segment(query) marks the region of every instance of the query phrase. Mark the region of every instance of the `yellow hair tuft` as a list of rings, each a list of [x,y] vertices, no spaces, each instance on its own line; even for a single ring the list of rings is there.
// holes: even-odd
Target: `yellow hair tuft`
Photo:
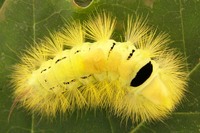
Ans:
[[[110,15],[105,13],[104,11],[103,13],[101,13],[96,16],[94,15],[90,16],[90,20],[85,22],[86,34],[88,38],[94,40],[98,42],[99,41],[105,41],[111,38],[113,32],[115,27],[116,19],[111,17]]]
[[[85,39],[85,32],[83,27],[80,22],[81,21],[75,22],[73,19],[73,21],[69,23],[63,28],[62,29],[61,31],[57,33],[59,37],[63,39],[63,41],[64,45],[71,46],[82,45],[84,43]]]
[[[148,33],[151,29],[148,25],[147,27],[147,18],[144,19],[144,18],[140,16],[136,16],[135,20],[132,18],[134,17],[129,15],[127,21],[126,29],[125,34],[125,41],[130,41],[132,43],[137,43],[142,37]]]

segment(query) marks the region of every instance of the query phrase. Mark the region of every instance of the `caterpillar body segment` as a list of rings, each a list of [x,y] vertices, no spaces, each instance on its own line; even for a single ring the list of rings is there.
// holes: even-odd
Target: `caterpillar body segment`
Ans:
[[[184,93],[186,84],[186,73],[184,69],[185,65],[182,57],[175,53],[173,49],[169,49],[166,44],[170,43],[169,36],[163,33],[156,35],[156,32],[147,26],[147,21],[139,17],[134,20],[130,16],[127,23],[124,42],[118,42],[111,38],[117,20],[106,13],[102,13],[93,18],[81,25],[80,22],[69,24],[60,31],[53,34],[42,42],[29,50],[22,57],[21,62],[14,67],[14,71],[12,77],[12,82],[15,89],[14,94],[15,99],[29,110],[49,116],[54,116],[59,112],[64,113],[69,112],[73,112],[76,108],[80,109],[95,108],[104,108],[118,116],[127,119],[131,118],[134,121],[157,120],[167,116],[176,106],[180,101]],[[72,49],[65,49],[64,46],[70,46]],[[90,40],[94,40],[94,42],[86,41],[86,37]]]

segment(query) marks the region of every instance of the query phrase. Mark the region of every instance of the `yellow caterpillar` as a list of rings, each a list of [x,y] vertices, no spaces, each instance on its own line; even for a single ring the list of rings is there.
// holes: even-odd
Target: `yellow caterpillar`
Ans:
[[[157,34],[155,30],[151,27],[147,26],[147,20],[140,17],[133,18],[129,16],[127,20],[123,42],[118,42],[110,38],[117,22],[115,18],[108,14],[104,13],[100,13],[95,17],[90,17],[90,19],[82,24],[79,22],[72,22],[54,34],[49,38],[45,38],[42,42],[33,46],[21,57],[21,62],[14,67],[14,71],[12,75],[12,81],[14,88],[15,103],[19,103],[32,112],[38,113],[49,116],[55,116],[58,112],[62,113],[73,112],[76,108],[80,109],[95,108],[104,108],[116,115],[126,119],[132,119],[133,121],[159,120],[167,116],[176,106],[180,102],[186,87],[186,75],[184,58],[177,54],[175,50],[171,49],[166,46],[170,41],[169,36],[164,33]]]

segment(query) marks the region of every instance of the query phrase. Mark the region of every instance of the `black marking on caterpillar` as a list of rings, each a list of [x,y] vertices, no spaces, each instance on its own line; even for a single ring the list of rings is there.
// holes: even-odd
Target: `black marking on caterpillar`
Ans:
[[[91,76],[92,75],[87,75],[89,76],[85,76],[81,77],[81,79],[85,79]]]
[[[114,48],[116,44],[115,42],[114,42],[109,51],[108,56],[109,57],[111,52]]]
[[[68,57],[64,57],[60,59],[58,59],[56,60],[55,64],[61,61],[62,60],[67,58]]]
[[[75,82],[77,80],[74,79],[69,82]]]
[[[136,87],[142,84],[150,77],[153,70],[153,67],[151,61],[148,63],[139,70],[136,75],[131,82],[131,86]]]
[[[112,47],[111,47],[109,52],[111,52],[116,44],[117,43],[113,43]]]
[[[48,89],[51,90],[52,90],[56,87],[52,87],[50,88]]]
[[[63,82],[64,85],[69,84],[69,82]]]
[[[44,69],[40,72],[42,73],[46,71],[48,69]]]
[[[46,71],[48,70],[46,68],[42,70],[41,73],[45,72]],[[50,66],[47,68],[50,69],[52,67]]]
[[[81,51],[79,50],[78,50],[73,54],[76,54]]]
[[[132,51],[127,58],[128,61],[132,56],[135,51],[133,48]]]
[[[63,82],[64,85],[66,85],[76,81],[74,78],[73,80],[72,80],[68,82]]]

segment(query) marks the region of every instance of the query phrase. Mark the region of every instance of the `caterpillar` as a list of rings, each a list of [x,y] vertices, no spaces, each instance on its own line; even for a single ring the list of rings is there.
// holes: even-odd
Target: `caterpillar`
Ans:
[[[186,66],[184,57],[175,50],[167,46],[171,41],[169,35],[163,32],[159,33],[152,27],[147,25],[147,19],[137,15],[134,20],[133,16],[128,16],[123,36],[122,41],[115,41],[112,37],[114,31],[117,23],[117,19],[108,13],[103,12],[93,16],[90,16],[88,20],[82,23],[79,21],[75,21],[68,23],[60,30],[52,34],[39,43],[35,44],[22,55],[19,63],[15,65],[11,76],[11,80],[14,89],[13,94],[15,102],[32,112],[47,116],[54,116],[58,113],[67,113],[72,112],[76,109],[88,109],[103,108],[124,119],[130,119],[135,122],[140,121],[160,120],[169,115],[176,107],[181,100],[186,90],[187,82],[185,66]]]

